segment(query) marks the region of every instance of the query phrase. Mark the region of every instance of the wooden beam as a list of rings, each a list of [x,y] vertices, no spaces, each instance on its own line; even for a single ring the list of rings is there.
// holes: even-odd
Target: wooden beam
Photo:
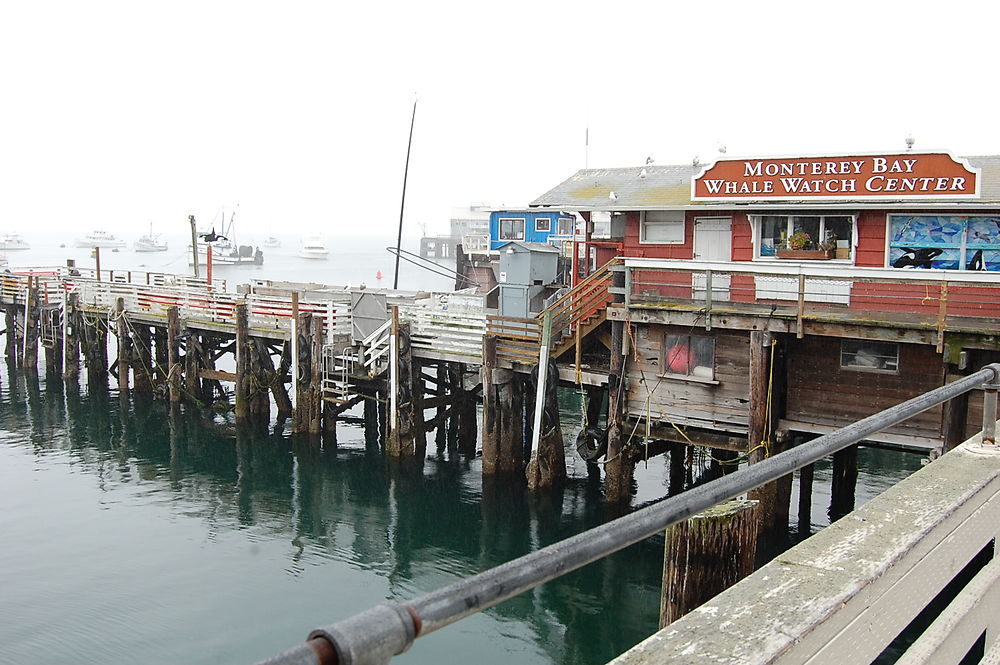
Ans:
[[[214,380],[235,382],[237,379],[237,374],[220,370],[203,369],[199,369],[197,373],[198,378],[210,380]]]

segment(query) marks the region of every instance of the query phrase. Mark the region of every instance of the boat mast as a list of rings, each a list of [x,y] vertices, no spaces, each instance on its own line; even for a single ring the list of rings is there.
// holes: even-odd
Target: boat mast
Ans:
[[[402,194],[399,225],[397,237],[394,280],[393,285],[394,290],[398,288],[398,283],[400,255],[402,230],[407,178],[410,155],[417,102],[415,98],[411,119],[411,125],[409,135],[406,162],[404,170],[404,177]]]

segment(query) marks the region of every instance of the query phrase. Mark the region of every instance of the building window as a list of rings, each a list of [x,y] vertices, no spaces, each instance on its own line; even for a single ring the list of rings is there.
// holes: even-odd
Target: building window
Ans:
[[[499,240],[524,240],[525,236],[525,220],[522,218],[499,218]]]
[[[560,217],[557,221],[557,235],[564,236],[573,236],[575,229],[575,218],[569,217]]]
[[[714,380],[714,353],[715,339],[710,337],[691,335],[682,335],[666,334],[664,340],[662,365],[664,374],[693,377],[705,380]]]
[[[981,270],[1000,271],[1000,217],[991,216],[907,215],[889,215],[889,249],[888,266],[896,268],[913,268],[959,270]]]
[[[641,215],[640,234],[640,243],[679,244],[684,243],[685,219],[683,211],[646,211]]]
[[[862,340],[846,340],[841,341],[841,349],[840,368],[849,370],[894,373],[898,372],[899,364],[899,343],[881,342]]]
[[[835,259],[849,259],[854,245],[854,216],[850,215],[763,215],[755,218],[755,226],[757,238],[756,254],[757,258],[775,258],[777,248],[781,249],[792,235],[800,231],[808,235],[811,245],[810,249],[817,249],[820,244],[827,242],[835,243],[836,250]]]
[[[540,217],[535,219],[535,232],[541,232],[548,233],[551,229],[551,218],[545,217]]]

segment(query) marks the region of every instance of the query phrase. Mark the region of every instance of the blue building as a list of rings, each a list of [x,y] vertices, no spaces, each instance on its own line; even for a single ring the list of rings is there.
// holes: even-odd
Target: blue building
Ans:
[[[514,210],[497,210],[490,213],[489,229],[490,237],[490,250],[496,250],[503,244],[513,241],[533,243],[545,243],[558,245],[561,241],[570,241],[573,237],[576,219],[573,214],[554,210],[526,209],[516,209]]]

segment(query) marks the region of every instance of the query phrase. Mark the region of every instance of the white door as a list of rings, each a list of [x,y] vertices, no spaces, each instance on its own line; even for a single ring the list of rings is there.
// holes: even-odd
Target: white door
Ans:
[[[731,259],[732,243],[732,218],[710,217],[712,218],[696,218],[694,224],[693,258],[697,261],[707,261],[729,263]],[[713,272],[712,279],[712,301],[728,301],[730,296],[730,275]],[[705,299],[707,277],[705,273],[694,273],[692,283],[694,299]]]

